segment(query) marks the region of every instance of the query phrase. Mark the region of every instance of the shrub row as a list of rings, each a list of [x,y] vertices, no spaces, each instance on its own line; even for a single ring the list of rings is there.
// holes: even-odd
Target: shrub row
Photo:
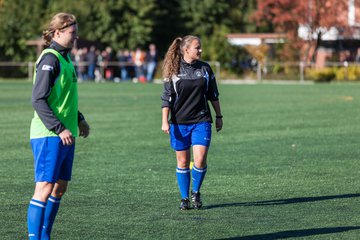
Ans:
[[[307,68],[305,72],[306,76],[306,79],[308,79],[321,82],[327,82],[335,80],[338,81],[347,81],[345,80],[353,81],[360,80],[360,66],[356,65],[351,65],[353,66],[345,67],[328,67],[321,69]]]

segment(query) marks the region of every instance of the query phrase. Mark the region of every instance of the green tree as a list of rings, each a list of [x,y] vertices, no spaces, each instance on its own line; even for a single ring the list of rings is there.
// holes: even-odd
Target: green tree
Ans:
[[[0,49],[3,54],[0,54],[0,60],[27,60],[35,57],[35,51],[26,44],[29,39],[33,39],[41,30],[40,22],[45,13],[44,9],[46,9],[47,4],[40,0],[27,1],[17,0],[4,0],[0,2]]]
[[[180,2],[182,17],[189,34],[199,35],[201,37],[204,49],[204,53],[203,56],[205,60],[220,61],[224,67],[229,66],[234,57],[239,57],[243,51],[239,50],[235,47],[230,45],[227,40],[227,34],[232,33],[238,33],[255,32],[263,30],[263,29],[257,26],[255,21],[253,21],[250,17],[256,9],[256,0],[243,1],[237,0],[206,0],[202,1],[188,0],[184,0]]]
[[[156,0],[156,8],[153,14],[155,25],[151,34],[152,42],[156,43],[160,53],[160,55],[164,55],[164,54],[173,40],[177,37],[185,35],[189,32],[184,23],[184,20],[182,16],[182,12],[180,6],[181,1],[177,0]]]
[[[142,47],[147,43],[151,41],[151,35],[154,25],[154,18],[152,14],[155,8],[155,0],[116,0],[106,1],[86,0],[77,1],[74,5],[74,1],[70,0],[65,0],[61,1],[53,1],[50,7],[52,14],[60,9],[63,11],[67,11],[73,13],[77,16],[80,28],[79,29],[80,37],[89,40],[98,41],[115,49],[129,48],[133,49],[139,46]]]
[[[206,0],[200,1],[190,0],[79,0],[75,2],[71,0],[56,1],[52,0],[35,0],[31,1],[11,0],[0,0],[0,60],[17,60],[34,59],[36,50],[25,45],[27,40],[40,38],[42,31],[53,15],[58,12],[69,12],[77,16],[79,27],[79,35],[81,39],[96,41],[112,47],[116,50],[126,48],[134,49],[139,46],[144,48],[150,42],[156,43],[162,55],[175,37],[191,34],[200,36],[204,44],[204,60],[217,60],[223,63],[231,61],[234,49],[227,41],[226,35],[230,33],[255,32],[264,30],[256,26],[255,21],[249,18],[256,6],[256,0]]]

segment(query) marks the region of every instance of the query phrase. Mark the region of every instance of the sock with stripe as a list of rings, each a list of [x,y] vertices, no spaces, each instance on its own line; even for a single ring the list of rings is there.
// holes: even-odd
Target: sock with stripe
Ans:
[[[207,168],[207,166],[206,166],[203,168],[198,168],[194,165],[192,169],[192,186],[193,192],[199,192],[204,178],[206,174]]]
[[[190,178],[190,169],[188,168],[182,169],[177,167],[176,170],[176,172],[177,180],[181,196],[182,199],[187,198],[189,198]]]
[[[59,208],[60,204],[61,198],[56,198],[52,196],[51,195],[48,199],[44,216],[43,227],[41,235],[41,239],[44,240],[49,240],[53,224]]]
[[[30,240],[40,240],[41,238],[41,232],[43,224],[44,215],[46,206],[46,203],[33,199],[31,199],[28,209],[27,223],[28,223],[28,235]]]

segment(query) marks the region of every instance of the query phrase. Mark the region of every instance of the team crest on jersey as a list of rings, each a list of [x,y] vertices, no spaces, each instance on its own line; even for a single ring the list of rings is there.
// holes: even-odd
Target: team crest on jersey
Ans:
[[[47,65],[43,65],[42,68],[43,71],[52,71],[53,70],[53,66]]]
[[[197,77],[201,77],[202,75],[201,71],[200,70],[196,70],[195,73],[195,74]]]

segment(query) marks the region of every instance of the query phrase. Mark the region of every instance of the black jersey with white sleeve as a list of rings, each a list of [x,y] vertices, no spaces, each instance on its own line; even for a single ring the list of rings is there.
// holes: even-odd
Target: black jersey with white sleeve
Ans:
[[[209,64],[201,61],[196,61],[190,64],[181,59],[179,72],[177,76],[174,75],[170,81],[164,82],[164,89],[161,97],[162,101],[162,107],[169,107],[170,111],[170,122],[177,124],[191,124],[201,122],[212,122],[211,111],[209,107],[208,101],[214,102],[218,100],[219,93],[218,90],[215,76]]]

